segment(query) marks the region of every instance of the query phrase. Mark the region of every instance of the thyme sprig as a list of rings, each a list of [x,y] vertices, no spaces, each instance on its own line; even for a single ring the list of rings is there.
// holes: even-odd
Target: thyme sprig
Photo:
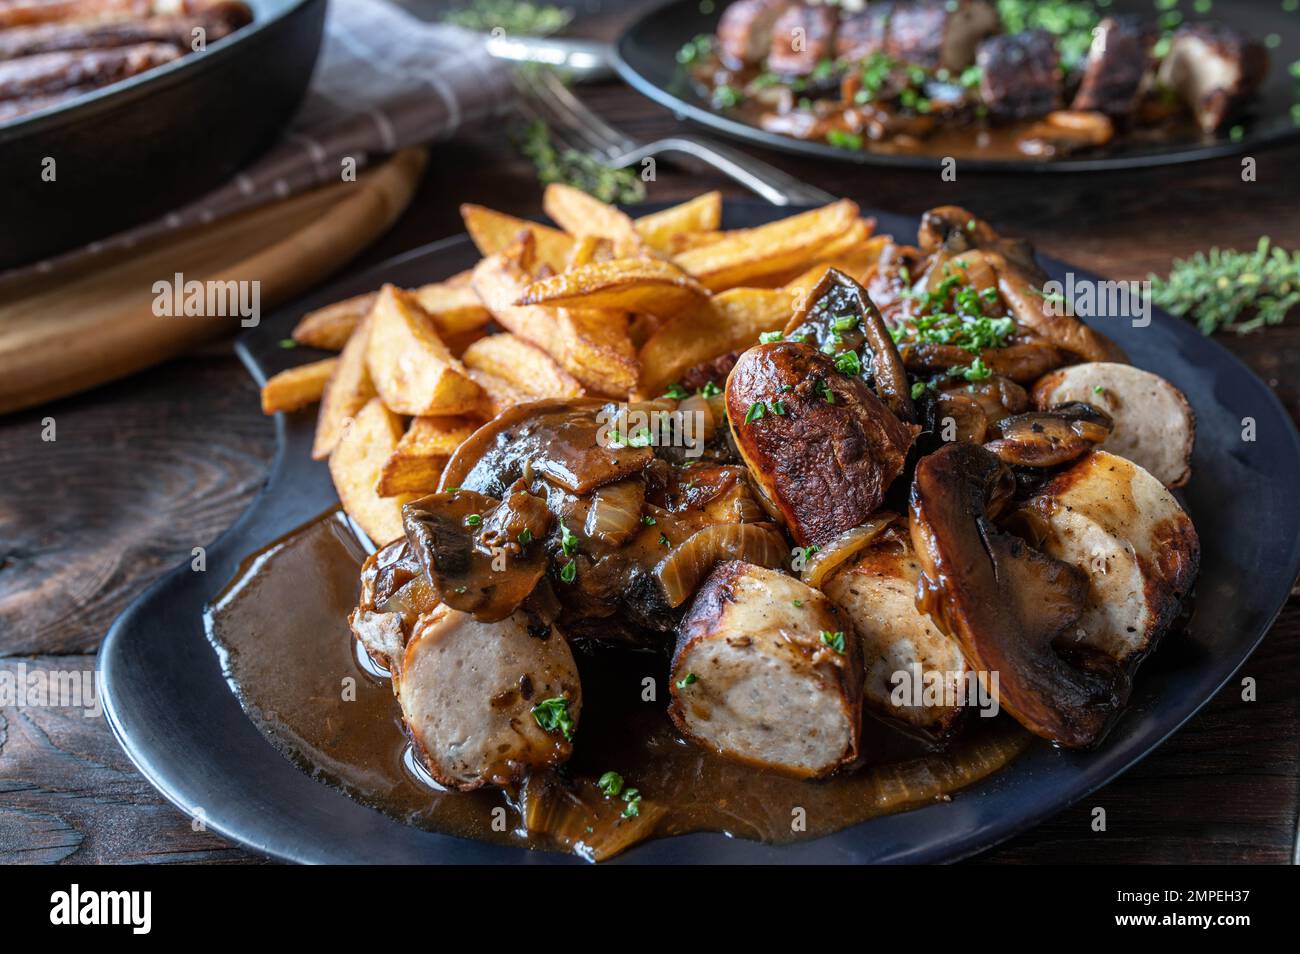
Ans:
[[[1300,304],[1300,252],[1292,252],[1270,245],[1270,238],[1261,237],[1253,252],[1214,248],[1174,262],[1168,278],[1150,275],[1153,302],[1170,313],[1193,320],[1204,335],[1226,329],[1245,334],[1265,326],[1280,324],[1290,310]]]

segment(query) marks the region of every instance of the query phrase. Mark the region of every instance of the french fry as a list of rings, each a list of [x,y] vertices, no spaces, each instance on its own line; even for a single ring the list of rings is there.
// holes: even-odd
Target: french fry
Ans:
[[[397,413],[416,416],[460,414],[473,411],[481,402],[482,390],[466,375],[464,367],[438,335],[434,322],[420,307],[411,295],[391,285],[384,285],[372,311],[367,356],[367,364],[376,390],[389,409]]]
[[[850,200],[840,200],[824,207],[751,229],[731,233],[719,241],[680,253],[672,261],[713,291],[749,284],[768,276],[779,275],[805,268],[820,256],[824,248],[853,228],[858,216],[858,206]]]
[[[514,261],[503,255],[494,255],[482,260],[475,269],[473,287],[501,326],[545,351],[584,386],[600,394],[625,397],[636,384],[638,369],[635,352],[627,332],[628,320],[625,314],[541,306],[519,306],[515,304],[531,282],[530,276]]]
[[[366,316],[342,349],[334,374],[325,386],[318,415],[312,453],[313,459],[320,460],[330,456],[347,422],[377,394],[368,370],[366,358],[371,318]]]
[[[465,417],[415,417],[398,443],[393,453],[383,465],[377,485],[377,494],[382,497],[392,497],[407,493],[426,494],[434,491],[447,461],[461,443],[469,437],[477,427],[477,422]]]
[[[586,265],[591,262],[609,260],[613,255],[612,243],[607,239],[591,235],[584,235],[575,239],[565,267],[564,271],[570,271]]]
[[[518,388],[510,382],[493,374],[470,367],[469,372],[472,379],[479,384],[485,395],[480,408],[481,415],[489,419],[493,418],[508,408],[537,399],[534,396]]]
[[[462,360],[467,368],[480,370],[505,381],[521,392],[537,398],[580,396],[585,392],[580,382],[556,363],[547,353],[514,334],[506,333],[488,336],[477,341],[466,350]]]
[[[339,362],[339,358],[328,358],[284,370],[270,378],[261,390],[262,412],[267,415],[297,410],[320,400],[328,381],[334,373]]]
[[[651,336],[639,353],[642,373],[637,393],[639,397],[648,399],[659,395],[688,369],[718,356],[758,344],[759,334],[781,330],[791,316],[791,294],[784,289],[736,288],[719,293],[695,311],[681,315],[664,326]]]
[[[784,287],[796,296],[801,292],[805,295],[815,287],[828,269],[835,268],[858,281],[865,284],[883,249],[892,240],[887,236],[877,236],[868,239],[854,247],[827,260],[817,263],[785,283]]]
[[[422,309],[433,318],[440,337],[446,338],[479,328],[488,323],[491,315],[468,285],[453,285],[447,282],[422,285],[411,292]]]
[[[730,233],[722,231],[706,231],[708,232],[682,233],[672,236],[669,244],[668,253],[673,256],[690,249],[713,244],[725,238]]]
[[[379,398],[372,398],[348,423],[329,458],[329,468],[333,482],[345,512],[380,548],[402,535],[401,507],[411,496],[381,497],[377,492],[381,471],[396,449],[402,433],[401,419],[388,409]]]
[[[642,238],[631,218],[619,210],[573,187],[560,183],[552,183],[546,187],[543,197],[543,207],[548,216],[571,236],[593,235],[638,246],[642,244]]]
[[[573,244],[573,238],[559,230],[492,210],[478,205],[464,204],[459,208],[466,228],[483,257],[499,254],[515,243],[522,231],[533,236],[538,259],[549,266],[554,273],[564,269]]]
[[[521,305],[544,305],[648,312],[662,317],[676,314],[709,297],[708,290],[671,263],[655,259],[634,258],[592,263],[532,283],[514,304]]]
[[[663,253],[670,254],[680,250],[673,245],[678,237],[688,234],[712,232],[720,228],[722,205],[721,192],[714,191],[702,194],[688,201],[658,212],[639,217],[635,221],[636,230],[651,248]]]
[[[344,347],[359,323],[373,306],[377,293],[373,292],[349,298],[307,313],[300,320],[291,333],[293,340],[299,344],[324,350],[340,350]]]

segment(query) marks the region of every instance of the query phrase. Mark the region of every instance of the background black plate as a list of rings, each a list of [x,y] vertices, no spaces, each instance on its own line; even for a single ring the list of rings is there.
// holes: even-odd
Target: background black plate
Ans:
[[[253,11],[254,22],[206,49],[55,107],[0,125],[0,207],[5,227],[0,230],[0,269],[33,262],[155,218],[215,188],[268,147],[285,127],[305,93],[322,38],[326,0],[245,0]],[[43,158],[56,158],[56,181],[41,180]]]
[[[1234,357],[1182,321],[1157,313],[1146,329],[1109,321],[1103,326],[1129,353],[1136,364],[1164,375],[1186,392],[1199,418],[1194,473],[1185,498],[1202,540],[1203,558],[1196,609],[1188,635],[1170,639],[1141,669],[1130,706],[1098,752],[1068,753],[1038,742],[1005,770],[942,803],[874,820],[816,840],[778,847],[706,833],[656,840],[638,846],[611,863],[818,862],[926,862],[959,859],[1030,827],[1110,780],[1150,752],[1212,697],[1258,645],[1286,599],[1300,566],[1300,503],[1293,492],[1300,467],[1300,440],[1276,397]],[[206,573],[179,566],[154,584],[118,618],[100,649],[104,706],[111,726],[132,761],[168,799],[190,813],[201,811],[208,826],[227,838],[277,858],[305,862],[558,863],[575,861],[568,856],[481,843],[412,828],[352,800],[295,768],[245,717],[203,632],[202,609],[235,574],[241,559],[337,504],[326,466],[309,458],[316,408],[276,417],[278,451],[267,486],[240,520],[207,550]],[[279,347],[303,310],[376,288],[384,280],[408,287],[447,277],[473,264],[479,256],[465,236],[429,245],[335,285],[269,319],[241,339],[237,350],[258,382],[286,367],[319,357],[319,353]],[[724,227],[752,226],[790,213],[757,203],[728,202]],[[874,212],[881,231],[911,239],[917,221]],[[1254,419],[1258,441],[1241,442],[1242,419]],[[1045,259],[1051,277],[1063,280],[1068,266]]]
[[[1089,156],[1048,161],[1019,161],[964,158],[958,162],[962,170],[1056,172],[1119,169],[1182,163],[1245,152],[1300,137],[1300,127],[1291,119],[1291,105],[1300,101],[1300,85],[1288,74],[1288,65],[1300,59],[1300,13],[1282,11],[1281,0],[1220,0],[1205,18],[1222,21],[1262,41],[1268,34],[1276,34],[1282,43],[1269,51],[1270,72],[1249,117],[1241,122],[1244,134],[1238,143],[1229,140],[1226,130],[1221,136],[1179,143],[1135,145],[1120,143]],[[931,169],[939,167],[939,157],[894,155],[841,149],[769,132],[718,112],[693,89],[674,56],[684,43],[699,34],[712,34],[729,0],[709,0],[710,13],[702,12],[700,0],[672,0],[639,18],[618,40],[616,66],[623,79],[643,94],[680,115],[736,138],[782,151],[829,159],[867,164]],[[1115,0],[1105,12],[1139,12],[1155,18],[1154,0]]]

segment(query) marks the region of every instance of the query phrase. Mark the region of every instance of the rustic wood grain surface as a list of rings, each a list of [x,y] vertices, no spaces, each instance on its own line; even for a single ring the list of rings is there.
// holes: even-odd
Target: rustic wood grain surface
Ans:
[[[112,618],[163,570],[188,558],[192,547],[213,541],[246,507],[264,480],[274,451],[272,423],[260,415],[256,390],[224,342],[102,389],[0,420],[0,670],[88,671]],[[1292,862],[1300,791],[1300,643],[1300,597],[1291,601],[1243,673],[1258,680],[1258,701],[1243,702],[1234,683],[1150,758],[1079,805],[978,858],[982,863]],[[1243,183],[1238,158],[1157,170],[1061,177],[962,175],[946,184],[935,174],[820,164],[769,153],[762,157],[807,181],[873,208],[913,215],[937,204],[965,204],[1008,234],[1027,236],[1043,251],[1116,279],[1167,271],[1172,259],[1214,245],[1249,249],[1262,233],[1288,248],[1300,248],[1299,146],[1258,154],[1258,181]],[[102,717],[75,709],[0,707],[0,862],[249,862],[261,860],[194,826],[156,794],[121,753]],[[540,214],[540,191],[530,171],[497,128],[437,146],[413,206],[390,233],[349,267],[358,270],[424,243],[459,232],[458,202],[477,202],[525,216]],[[1300,421],[1300,320],[1221,343],[1252,365]],[[647,139],[683,128],[670,114],[615,84],[582,89],[583,97],[629,135]],[[648,198],[669,201],[715,187],[739,195],[727,182],[661,165]],[[579,22],[575,32],[607,36],[619,23],[617,16]],[[1108,832],[1092,833],[1090,809],[1106,808]],[[58,441],[42,441],[42,428],[53,419]]]

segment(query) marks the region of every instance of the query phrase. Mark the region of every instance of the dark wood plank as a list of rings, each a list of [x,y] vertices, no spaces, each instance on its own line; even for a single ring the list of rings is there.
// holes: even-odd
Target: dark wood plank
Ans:
[[[259,413],[255,387],[222,344],[106,388],[0,421],[0,668],[86,669],[112,618],[162,570],[188,558],[190,547],[210,542],[237,517],[260,487],[273,451],[272,427]],[[1292,856],[1300,791],[1300,761],[1292,741],[1300,734],[1300,698],[1291,689],[1300,676],[1300,600],[1294,598],[1245,671],[1259,682],[1259,702],[1245,703],[1233,685],[1143,764],[1072,809],[979,858],[983,862],[1288,862]],[[1110,277],[1135,278],[1167,270],[1171,259],[1214,244],[1248,249],[1262,232],[1289,248],[1300,247],[1295,147],[1260,154],[1258,182],[1242,183],[1236,158],[1179,168],[1084,177],[959,176],[946,184],[935,174],[821,165],[767,152],[763,157],[793,174],[876,209],[914,214],[941,203],[965,204],[1008,234],[1030,236],[1044,251]],[[0,862],[221,862],[253,860],[164,803],[132,768],[103,721],[70,708],[0,708]],[[352,264],[357,269],[461,230],[456,205],[469,200],[527,216],[540,213],[540,191],[530,169],[495,128],[435,146],[423,184],[411,208],[390,233]],[[1300,420],[1300,322],[1248,337],[1220,339],[1263,376]],[[629,134],[646,139],[682,129],[671,114],[613,83],[581,90],[583,96]],[[651,200],[679,199],[713,187],[740,194],[714,175],[682,172],[664,161],[648,190]],[[586,35],[609,35],[616,18],[578,25]],[[1108,832],[1091,832],[1092,807],[1107,809]],[[53,416],[59,440],[41,442],[41,421]]]

